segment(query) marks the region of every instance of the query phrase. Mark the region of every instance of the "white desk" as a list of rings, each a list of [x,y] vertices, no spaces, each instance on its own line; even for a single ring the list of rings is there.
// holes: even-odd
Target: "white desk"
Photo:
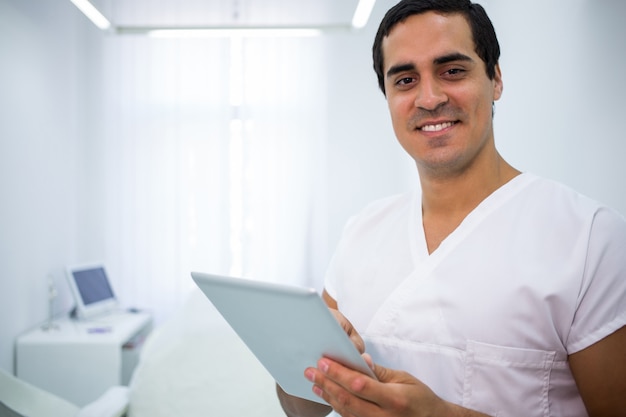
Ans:
[[[70,401],[81,407],[96,399],[110,387],[116,385],[127,385],[137,362],[143,342],[152,327],[152,316],[147,313],[132,313],[120,312],[83,321],[66,318],[55,321],[56,329],[44,330],[37,328],[19,337],[16,344],[16,360],[17,376],[22,379]]]

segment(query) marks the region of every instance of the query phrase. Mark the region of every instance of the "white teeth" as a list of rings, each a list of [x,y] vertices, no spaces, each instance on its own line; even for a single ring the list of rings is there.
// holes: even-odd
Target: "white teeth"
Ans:
[[[421,128],[422,131],[435,132],[440,131],[447,128],[452,126],[455,123],[451,122],[445,122],[447,123],[443,123],[434,125],[426,125]]]

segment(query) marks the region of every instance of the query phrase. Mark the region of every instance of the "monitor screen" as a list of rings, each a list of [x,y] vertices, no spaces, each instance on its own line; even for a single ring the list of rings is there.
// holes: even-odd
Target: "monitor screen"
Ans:
[[[74,266],[67,268],[67,276],[69,283],[76,305],[76,314],[77,318],[82,319],[93,317],[102,314],[110,313],[118,307],[118,303],[107,275],[103,264],[91,264],[89,265]]]
[[[105,300],[105,299],[114,298],[114,295],[103,267],[90,268],[92,269],[77,270],[73,271],[74,279],[84,305],[88,306],[94,303]]]

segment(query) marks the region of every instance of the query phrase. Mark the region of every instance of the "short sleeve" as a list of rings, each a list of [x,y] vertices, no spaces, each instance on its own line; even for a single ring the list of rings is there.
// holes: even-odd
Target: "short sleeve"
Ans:
[[[586,348],[618,330],[626,324],[626,220],[616,212],[606,208],[601,208],[596,212],[591,226],[584,274],[578,300],[578,305],[567,342],[568,353],[571,354]]]

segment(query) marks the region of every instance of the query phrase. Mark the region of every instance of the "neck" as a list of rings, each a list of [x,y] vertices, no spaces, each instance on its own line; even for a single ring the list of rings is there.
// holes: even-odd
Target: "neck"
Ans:
[[[510,165],[496,152],[490,163],[466,169],[459,173],[449,173],[445,175],[433,175],[432,173],[420,171],[420,180],[422,191],[422,206],[424,217],[453,218],[462,219],[492,193],[520,173]]]
[[[428,250],[431,254],[440,244],[465,218],[470,212],[492,193],[520,173],[506,162],[496,153],[492,164],[483,164],[481,169],[469,168],[456,175],[429,175],[420,171],[420,180],[422,188],[422,194],[423,226]]]

